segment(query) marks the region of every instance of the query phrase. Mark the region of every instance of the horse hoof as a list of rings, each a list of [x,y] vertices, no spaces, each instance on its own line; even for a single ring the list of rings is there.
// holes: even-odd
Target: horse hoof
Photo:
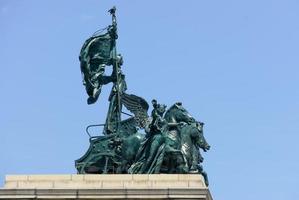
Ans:
[[[190,169],[189,173],[192,174],[198,174],[199,173],[198,169]]]

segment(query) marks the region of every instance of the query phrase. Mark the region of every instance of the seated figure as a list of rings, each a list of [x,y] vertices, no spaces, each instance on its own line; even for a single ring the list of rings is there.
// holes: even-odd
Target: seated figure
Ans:
[[[164,134],[167,124],[163,117],[166,110],[166,105],[162,104],[158,104],[156,100],[153,100],[152,103],[154,109],[151,114],[151,121],[147,127],[145,128],[146,132],[146,136],[137,154],[136,158],[136,162],[130,167],[129,172],[132,173],[146,174],[159,173],[161,164],[163,160],[165,149],[165,138]]]

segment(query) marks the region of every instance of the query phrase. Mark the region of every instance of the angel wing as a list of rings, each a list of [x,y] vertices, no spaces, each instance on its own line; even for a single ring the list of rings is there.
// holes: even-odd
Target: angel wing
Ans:
[[[137,127],[138,126],[141,128],[145,128],[149,118],[147,111],[148,111],[149,107],[148,103],[142,98],[136,95],[123,93],[121,96],[121,101],[124,106],[131,112],[134,114],[134,117],[137,123]]]

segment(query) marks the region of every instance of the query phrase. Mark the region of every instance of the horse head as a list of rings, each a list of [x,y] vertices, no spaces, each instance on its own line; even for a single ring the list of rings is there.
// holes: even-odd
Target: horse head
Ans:
[[[175,123],[184,122],[189,124],[193,122],[195,122],[195,120],[184,107],[183,107],[181,102],[177,102],[168,109],[165,114],[164,119],[169,123]]]
[[[206,152],[206,151],[210,149],[210,145],[207,142],[203,134],[203,129],[204,123],[200,122],[195,122],[194,125],[196,129],[195,129],[197,133],[196,136],[195,144]]]

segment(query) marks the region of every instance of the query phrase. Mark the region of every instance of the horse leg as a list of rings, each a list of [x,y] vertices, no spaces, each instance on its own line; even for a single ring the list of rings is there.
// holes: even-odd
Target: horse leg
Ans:
[[[128,168],[127,170],[128,166],[127,168],[128,162],[126,159],[123,159],[120,165],[117,167],[116,172],[118,174],[128,173]]]
[[[186,157],[181,150],[176,149],[172,146],[170,144],[166,144],[165,151],[166,151],[166,155],[168,162],[168,173],[188,173],[188,163]],[[163,159],[166,161],[166,158]]]
[[[198,165],[198,169],[200,174],[204,177],[205,185],[208,186],[209,186],[209,182],[207,173],[204,171],[202,165]]]
[[[190,171],[191,172],[195,173],[198,172],[198,166],[200,158],[198,157],[200,157],[200,153],[198,149],[197,149],[195,145],[192,145],[192,160],[191,164]]]
[[[184,153],[180,152],[181,153],[176,155],[177,158],[173,160],[176,160],[177,168],[176,166],[177,173],[188,173],[189,171],[187,162],[186,157],[182,154]]]
[[[209,182],[207,173],[205,171],[201,171],[203,172],[201,173],[204,178],[206,186],[209,186]]]

